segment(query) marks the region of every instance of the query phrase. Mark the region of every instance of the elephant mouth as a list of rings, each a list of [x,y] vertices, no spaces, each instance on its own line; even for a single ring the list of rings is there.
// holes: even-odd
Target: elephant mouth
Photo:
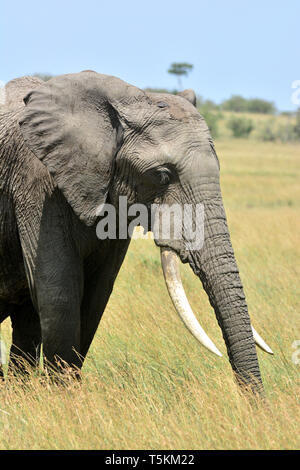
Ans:
[[[162,268],[167,289],[173,304],[179,316],[187,328],[191,333],[206,349],[220,357],[223,355],[221,353],[202,328],[191,308],[189,303],[181,280],[179,268],[179,257],[172,249],[164,247],[160,247]],[[254,340],[257,346],[267,353],[272,354],[274,353],[257,332],[251,324],[251,326]]]

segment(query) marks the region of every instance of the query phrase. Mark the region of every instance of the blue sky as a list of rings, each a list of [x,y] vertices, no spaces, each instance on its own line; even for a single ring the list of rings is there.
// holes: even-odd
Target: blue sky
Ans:
[[[60,74],[89,69],[116,76],[141,88],[154,87],[177,88],[176,78],[168,74],[167,70],[171,62],[188,62],[194,64],[194,69],[188,77],[183,78],[183,87],[195,89],[196,93],[219,102],[233,94],[240,94],[246,97],[258,97],[274,101],[279,110],[293,110],[297,107],[291,100],[293,80],[300,80],[300,0],[250,0],[150,0],[103,1],[99,0],[53,0],[45,2],[31,0],[10,2],[6,0],[1,7],[0,30],[0,80],[5,82],[15,77],[38,72]]]

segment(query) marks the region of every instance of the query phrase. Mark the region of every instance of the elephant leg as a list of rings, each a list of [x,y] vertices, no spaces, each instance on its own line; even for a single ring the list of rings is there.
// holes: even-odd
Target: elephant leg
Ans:
[[[81,357],[84,360],[94,336],[112,291],[114,282],[121,266],[130,243],[130,239],[126,240],[111,240],[105,260],[97,263],[97,254],[94,253],[86,260],[84,272],[85,278],[85,285],[82,305],[81,308]]]
[[[32,300],[40,319],[43,349],[44,365],[51,376],[53,372],[64,372],[71,369],[78,370],[82,364],[79,356],[80,348],[80,308],[83,291],[83,279],[82,258],[76,246],[76,237],[72,237],[72,214],[69,207],[60,192],[55,191],[51,195],[47,195],[41,207],[41,202],[37,199],[39,205],[34,213],[36,218],[26,216],[25,212],[20,215],[19,230],[27,279],[29,286]]]
[[[21,306],[15,308],[11,314],[12,330],[12,345],[10,351],[8,373],[19,374],[17,373],[27,374],[30,368],[34,369],[38,367],[40,358],[41,334],[40,320],[35,310],[31,301],[30,300]]]
[[[46,281],[40,270],[39,273],[42,276],[36,282],[36,296],[39,313],[41,320],[41,326],[43,349],[44,365],[51,376],[53,372],[64,372],[72,370],[79,376],[79,370],[82,365],[82,361],[80,357],[80,308],[82,293],[82,286],[80,270],[79,266],[76,267],[70,262],[65,261],[65,268],[61,272],[58,265],[55,274],[55,281],[48,279]],[[49,273],[53,272],[50,266]]]

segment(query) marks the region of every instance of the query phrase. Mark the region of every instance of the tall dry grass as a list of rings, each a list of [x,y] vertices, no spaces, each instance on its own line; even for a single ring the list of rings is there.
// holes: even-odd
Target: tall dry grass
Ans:
[[[257,351],[266,392],[266,400],[262,403],[241,393],[233,379],[221,333],[202,287],[187,266],[182,266],[182,277],[192,305],[206,331],[223,353],[223,358],[215,357],[201,347],[188,333],[174,311],[164,285],[158,250],[152,241],[133,240],[83,369],[83,381],[79,384],[70,381],[66,387],[50,384],[33,375],[25,385],[15,380],[0,387],[0,448],[5,449],[295,449],[300,447],[300,385],[299,380],[300,364],[293,363],[294,341],[300,339],[299,305],[300,205],[300,146],[223,140],[216,143],[221,163],[221,184],[233,242],[248,302],[252,323],[276,353],[273,357]],[[4,341],[10,344],[10,326],[7,320],[4,325]]]

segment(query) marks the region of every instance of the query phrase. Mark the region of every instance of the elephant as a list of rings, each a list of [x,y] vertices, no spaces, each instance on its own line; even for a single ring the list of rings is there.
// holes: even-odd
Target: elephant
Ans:
[[[37,77],[33,76],[25,76],[25,77],[14,79],[5,84],[4,91],[4,96],[5,100],[4,105],[4,112],[10,111],[24,105],[23,99],[26,94],[32,89],[43,84],[43,80]]]
[[[185,238],[163,237],[159,230],[155,242],[161,253],[162,267],[168,291],[175,308],[188,329],[207,349],[220,356],[220,352],[202,329],[190,307],[180,279],[179,262],[188,263],[204,287],[222,332],[231,366],[238,383],[260,392],[263,388],[255,344],[268,352],[273,352],[251,325],[247,304],[232,245],[220,188],[220,165],[208,127],[196,107],[196,97],[192,89],[175,94],[146,92],[115,77],[88,71],[57,76],[45,82],[27,77],[16,79],[8,84],[9,102],[0,119],[0,323],[10,315],[12,326],[12,344],[10,353],[9,370],[22,373],[25,366],[38,367],[42,344],[45,364],[63,373],[68,368],[79,374],[107,303],[130,242],[130,236],[124,237],[118,226],[116,237],[99,239],[96,228],[104,216],[103,209],[109,203],[120,217],[120,198],[125,196],[129,207],[139,203],[151,211],[153,205],[162,208],[176,203],[180,207],[190,205],[190,223],[195,226],[195,206],[203,207],[203,238],[201,246],[193,250]],[[133,220],[128,211],[126,224]]]

